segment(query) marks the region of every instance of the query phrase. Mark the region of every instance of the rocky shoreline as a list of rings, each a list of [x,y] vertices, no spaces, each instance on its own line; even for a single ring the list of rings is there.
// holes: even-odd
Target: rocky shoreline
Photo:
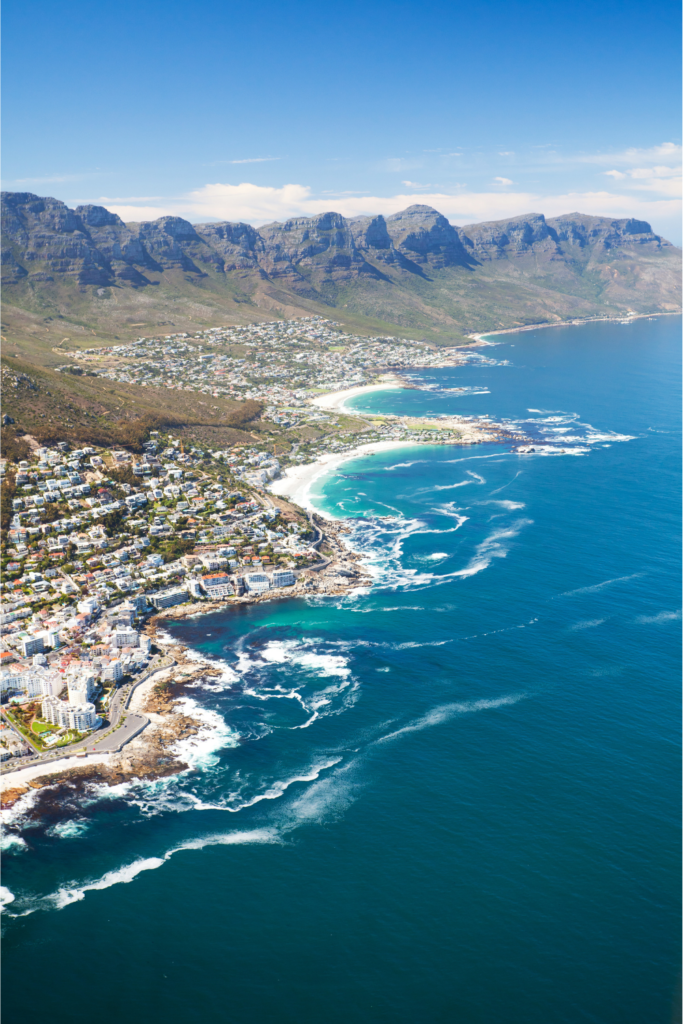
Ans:
[[[344,546],[343,536],[351,531],[345,524],[313,518],[321,533],[320,545],[330,557],[317,566],[302,570],[294,586],[286,590],[221,601],[204,601],[172,608],[151,617],[143,628],[154,644],[165,654],[171,653],[176,665],[157,673],[132,694],[130,710],[143,714],[150,720],[146,728],[120,751],[80,764],[70,758],[72,765],[55,770],[46,765],[45,774],[21,781],[21,770],[2,779],[3,787],[0,803],[3,811],[8,811],[29,794],[39,792],[22,815],[33,821],[68,817],[75,809],[74,799],[92,783],[113,787],[132,780],[153,780],[191,770],[191,766],[174,750],[178,743],[197,735],[206,725],[178,709],[186,690],[207,677],[220,677],[221,668],[174,641],[164,630],[164,625],[170,621],[224,612],[233,607],[314,595],[339,596],[371,583],[371,577],[360,565],[360,556]]]
[[[73,798],[90,784],[102,784],[113,787],[132,780],[150,780],[166,777],[190,770],[190,765],[173,750],[177,744],[196,735],[207,726],[178,709],[186,688],[200,682],[203,677],[220,676],[220,668],[174,641],[164,630],[165,623],[223,612],[233,607],[315,596],[342,596],[372,584],[372,577],[362,564],[361,556],[351,549],[345,541],[351,530],[347,522],[310,512],[310,521],[320,534],[316,545],[322,557],[320,562],[299,571],[294,586],[281,590],[230,598],[226,601],[199,601],[170,608],[148,619],[143,629],[163,654],[172,654],[175,665],[159,672],[135,689],[129,709],[149,718],[147,726],[119,752],[93,756],[89,763],[73,764],[55,770],[46,765],[45,774],[22,780],[22,770],[0,778],[1,789],[0,806],[7,812],[30,793],[40,792],[25,812],[31,820],[53,819],[61,806],[63,819],[75,810]],[[477,440],[519,440],[499,424],[479,424]],[[470,444],[475,440],[468,438],[449,443]],[[344,454],[342,461],[355,457],[351,452]],[[496,432],[485,436],[482,427]],[[405,447],[406,442],[396,442],[395,447]],[[32,775],[37,766],[25,769]]]

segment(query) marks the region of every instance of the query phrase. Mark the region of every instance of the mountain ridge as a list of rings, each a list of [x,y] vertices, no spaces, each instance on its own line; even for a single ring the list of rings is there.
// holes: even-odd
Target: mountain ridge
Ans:
[[[221,315],[239,322],[277,313],[336,311],[337,317],[376,328],[378,324],[438,337],[457,337],[471,331],[605,313],[672,311],[680,306],[679,265],[681,252],[654,232],[646,221],[571,213],[549,219],[540,213],[457,227],[434,208],[417,203],[395,214],[347,218],[332,211],[309,217],[295,217],[256,228],[243,222],[192,223],[177,216],[127,223],[106,208],[91,204],[70,208],[59,200],[28,193],[2,193],[2,267],[6,301],[31,316],[53,307],[61,317],[75,316],[104,334],[128,330],[139,311],[173,306],[173,322],[213,322]],[[203,315],[191,306],[207,306]]]

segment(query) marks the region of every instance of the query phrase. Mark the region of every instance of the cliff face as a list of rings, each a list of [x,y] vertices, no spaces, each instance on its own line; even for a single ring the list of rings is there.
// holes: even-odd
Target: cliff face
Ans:
[[[580,298],[585,313],[638,301],[653,309],[674,307],[679,302],[674,263],[677,251],[642,221],[571,214],[549,219],[537,214],[457,228],[433,208],[418,204],[391,216],[346,218],[333,212],[266,225],[258,229],[244,223],[193,224],[172,216],[130,225],[102,207],[91,205],[70,209],[60,201],[27,193],[2,193],[2,283],[24,295],[46,292],[61,280],[74,282],[82,294],[90,287],[164,291],[167,282],[181,279],[217,293],[228,284],[260,299],[271,293],[336,306],[343,292],[343,305],[361,314],[400,323],[401,318],[391,312],[407,304],[427,322],[453,318],[454,303],[476,318],[476,289],[486,288],[490,316],[515,315],[510,303],[509,285],[518,278],[520,288],[545,291],[535,304],[542,310],[552,307],[553,282],[557,282],[558,313],[568,315],[567,294]],[[533,317],[529,301],[520,316]]]

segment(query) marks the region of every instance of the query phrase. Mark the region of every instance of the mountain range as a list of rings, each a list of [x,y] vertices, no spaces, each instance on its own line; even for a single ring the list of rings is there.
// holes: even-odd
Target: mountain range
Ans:
[[[162,326],[185,330],[227,322],[240,323],[283,315],[321,313],[361,330],[420,336],[447,345],[468,332],[612,313],[672,311],[680,307],[680,251],[654,232],[646,221],[571,214],[547,219],[538,213],[458,228],[432,207],[417,204],[391,216],[346,218],[333,212],[261,226],[228,222],[193,224],[175,215],[128,225],[102,206],[84,205],[71,209],[57,199],[7,192],[2,194],[2,270],[5,334],[56,318],[103,338],[136,336]]]

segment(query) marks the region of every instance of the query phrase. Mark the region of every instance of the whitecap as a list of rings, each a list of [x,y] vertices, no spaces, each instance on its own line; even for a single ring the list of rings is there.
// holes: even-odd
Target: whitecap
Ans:
[[[84,898],[86,892],[106,889],[117,884],[127,884],[131,882],[143,871],[154,870],[162,866],[166,858],[151,857],[139,859],[130,864],[116,870],[110,871],[97,880],[81,886],[62,887],[55,893],[48,897],[57,909],[61,909]]]
[[[654,615],[641,615],[637,617],[635,621],[642,624],[658,624],[666,622],[676,621],[681,619],[681,609],[674,611],[663,611]]]
[[[442,705],[433,709],[413,722],[374,741],[377,744],[388,742],[404,735],[415,732],[441,724],[457,716],[514,704],[525,698],[527,694],[521,693],[498,698]]]
[[[15,896],[8,887],[0,884],[0,907],[3,907],[15,901]]]
[[[28,845],[23,838],[16,834],[3,830],[0,840],[0,850],[4,853],[15,853],[24,852],[28,849]]]
[[[47,834],[61,838],[67,839],[72,838],[77,838],[85,834],[88,830],[89,826],[89,822],[84,820],[69,820],[56,824],[47,830]]]
[[[572,596],[578,594],[596,592],[613,584],[630,580],[636,578],[642,577],[645,573],[639,572],[627,576],[609,579],[596,584],[582,587],[561,593],[556,597]]]
[[[173,754],[192,768],[207,768],[216,766],[219,762],[217,751],[238,746],[239,735],[230,728],[219,713],[204,707],[191,697],[182,697],[175,704],[173,713],[186,715],[200,724],[199,732],[184,739],[179,740],[170,748]]]
[[[475,504],[488,506],[489,505],[493,505],[504,509],[510,511],[522,509],[526,507],[525,503],[521,502],[517,502],[510,500],[493,500],[489,499],[486,500],[475,502]]]

